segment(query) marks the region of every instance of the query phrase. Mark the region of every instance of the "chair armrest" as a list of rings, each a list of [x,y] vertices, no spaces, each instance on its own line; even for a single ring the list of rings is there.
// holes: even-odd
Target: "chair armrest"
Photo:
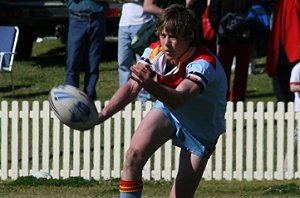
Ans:
[[[0,56],[1,54],[2,56],[8,54],[16,54],[16,52],[2,52],[4,51],[0,52]]]

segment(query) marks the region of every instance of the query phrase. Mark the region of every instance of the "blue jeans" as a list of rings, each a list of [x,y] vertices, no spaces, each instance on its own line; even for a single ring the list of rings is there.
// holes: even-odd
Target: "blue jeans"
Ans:
[[[102,47],[104,43],[105,35],[106,31],[106,27],[104,15],[95,18],[81,17],[73,15],[70,12],[69,17],[69,27],[67,47],[67,69],[66,74],[65,83],[79,88],[80,71],[84,71],[85,74],[84,79],[84,86],[83,90],[87,95],[93,99],[96,99],[97,96],[96,91],[96,86],[99,76],[99,66],[101,57]]]
[[[138,25],[122,26],[119,26],[118,35],[118,61],[119,69],[118,67],[119,79],[119,86],[121,86],[125,84],[129,79],[131,74],[130,68],[134,63],[134,58],[135,56],[135,61],[137,61],[141,58],[138,54],[134,54],[134,53],[131,48],[131,43],[133,38],[136,34],[139,29],[141,28],[142,24]],[[138,100],[143,101],[149,100],[150,98],[150,94],[143,89],[142,89],[139,94],[138,96]]]

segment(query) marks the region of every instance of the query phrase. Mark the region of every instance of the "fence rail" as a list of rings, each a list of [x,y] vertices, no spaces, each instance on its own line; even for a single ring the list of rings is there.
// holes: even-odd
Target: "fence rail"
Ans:
[[[82,132],[71,129],[61,123],[50,109],[48,101],[39,102],[35,101],[12,102],[2,101],[0,108],[0,122],[1,126],[0,147],[0,180],[13,179],[23,176],[28,176],[37,171],[46,171],[54,178],[64,178],[80,176],[86,179],[92,178],[97,180],[119,178],[121,173],[125,152],[129,146],[132,133],[146,113],[150,110],[152,103],[147,101],[145,110],[143,111],[140,102],[132,103],[101,125],[97,125],[94,129]],[[203,177],[207,180],[234,180],[274,180],[293,179],[300,178],[300,145],[295,152],[293,136],[296,123],[300,121],[300,114],[293,111],[294,103],[289,103],[285,109],[284,103],[278,103],[270,102],[266,103],[260,102],[256,103],[250,102],[245,103],[239,102],[235,109],[233,103],[228,102],[226,114],[226,133],[220,137],[215,152],[209,161]],[[143,179],[148,180],[170,180],[175,177],[178,169],[179,155],[179,149],[169,141],[152,156],[143,169]],[[288,164],[285,169],[284,165],[285,153],[288,153]],[[96,105],[99,111],[102,105],[100,101],[95,101]]]

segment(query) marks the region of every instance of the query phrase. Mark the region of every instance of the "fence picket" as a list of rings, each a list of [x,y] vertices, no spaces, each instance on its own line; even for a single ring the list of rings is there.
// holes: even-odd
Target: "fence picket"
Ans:
[[[254,106],[253,102],[248,102],[247,105],[247,110],[245,114],[246,124],[246,151],[245,155],[246,159],[245,164],[246,162],[246,170],[244,174],[245,179],[250,181],[253,180],[253,163],[254,139]]]
[[[286,132],[287,138],[287,151],[285,155],[286,158],[287,156],[287,167],[284,167],[284,169],[287,168],[286,172],[285,173],[285,178],[288,179],[292,179],[294,176],[294,140],[294,123],[295,119],[294,112],[294,107],[293,103],[288,103],[287,110],[286,114],[285,112],[285,117],[287,121],[287,134]],[[285,165],[285,162],[284,163]]]
[[[53,133],[53,143],[52,141],[53,149],[53,153],[52,174],[51,174],[53,178],[58,179],[60,176],[60,144],[60,131],[58,130],[54,130]]]
[[[227,110],[225,115],[226,125],[226,152],[225,169],[224,178],[227,180],[232,180],[233,176],[232,173],[233,175],[232,169],[233,171],[233,137],[234,125],[233,127],[234,119],[234,105],[232,102],[228,102],[227,105]]]
[[[277,164],[276,165],[277,169],[275,173],[275,177],[279,179],[283,179],[284,177],[283,173],[284,169],[283,167],[284,161],[284,136],[285,120],[283,115],[285,115],[285,107],[283,102],[278,102],[277,106],[277,110],[275,113],[275,118],[277,121],[277,162],[276,160]]]
[[[80,149],[81,145],[80,138],[80,134],[81,132],[77,130],[73,130],[73,171],[71,171],[71,176],[81,176],[80,155]]]
[[[244,117],[244,113],[243,102],[238,102],[237,105],[237,109],[235,115],[234,113],[234,117],[236,121],[236,149],[235,153],[236,153],[235,157],[236,167],[234,174],[235,174],[234,177],[235,178],[238,180],[242,180],[243,176],[243,144],[243,139]]]
[[[29,106],[29,102],[27,101],[23,101],[22,104],[22,109],[20,112],[20,117],[22,120],[22,126],[21,124],[22,129],[21,134],[22,132],[22,150],[21,148],[22,154],[22,163],[21,167],[20,176],[28,176],[29,174],[29,119],[30,115],[29,113],[30,111]]]
[[[167,142],[164,145],[164,166],[163,175],[165,180],[171,180],[172,178],[172,159],[171,159],[173,155],[172,148],[172,142],[171,140]]]
[[[81,174],[84,179],[89,179],[90,177],[90,171],[91,165],[90,167],[91,146],[91,134],[90,136],[91,131],[89,130],[87,130],[81,133],[83,133],[83,168]]]
[[[70,171],[71,173],[70,164],[70,147],[71,143],[70,138],[70,128],[66,126],[64,126],[63,129],[63,159],[62,157],[63,161],[62,167],[63,167],[61,174],[63,179],[64,178],[65,179],[70,177]]]
[[[40,123],[39,120],[40,112],[39,103],[38,101],[34,101],[32,105],[32,110],[30,116],[32,120],[32,171],[33,173],[39,171],[40,168],[39,159],[40,154],[39,149],[39,139],[40,141],[39,134],[39,127]]]
[[[267,134],[266,132],[267,138],[267,152],[266,150],[267,165],[266,163],[267,170],[265,173],[265,178],[268,180],[272,180],[274,177],[274,155],[273,155],[275,151],[274,150],[274,143],[275,139],[274,132],[274,123],[275,119],[274,114],[275,110],[274,109],[274,103],[272,102],[268,102],[267,105],[267,110],[265,114],[266,120]]]
[[[14,101],[12,103],[12,110],[9,115],[9,116],[11,119],[11,174],[10,172],[12,180],[13,179],[17,179],[19,175],[19,166],[18,162],[19,154],[18,144],[19,146],[19,137],[18,133],[19,133],[18,129],[19,123],[19,109],[18,102]]]
[[[221,180],[222,178],[223,162],[222,158],[223,154],[222,155],[223,149],[223,136],[220,136],[216,145],[215,156],[214,154],[215,162],[215,171],[213,173],[213,178],[215,178],[217,180]],[[212,179],[212,175],[207,175],[207,179]],[[209,169],[212,170],[212,168],[210,165]],[[210,159],[211,161],[213,160],[211,159]]]
[[[8,138],[8,121],[9,119],[8,114],[9,116],[8,109],[8,102],[6,101],[1,101],[1,112],[0,116],[1,120],[1,171],[0,175],[2,180],[4,180],[8,179]]]
[[[262,102],[258,102],[257,105],[257,111],[254,115],[257,120],[257,125],[256,144],[256,166],[255,179],[262,180],[264,175],[264,157],[263,159],[264,153],[263,154],[264,150],[264,103]]]
[[[104,179],[109,179],[111,175],[111,125],[112,119],[110,118],[104,122],[104,140],[103,144],[104,148],[103,153],[104,157],[103,162],[103,171],[102,175]]]
[[[8,121],[9,119],[8,114],[9,116],[8,109],[8,102],[6,101],[1,101],[1,141],[1,171],[0,175],[2,180],[4,180],[8,179],[8,139]]]
[[[154,156],[154,168],[152,176],[155,180],[160,180],[162,177],[161,160],[162,156],[161,149],[160,147],[155,153]]]
[[[172,171],[172,177],[175,178],[176,178],[178,167],[179,169],[179,161],[180,153],[180,149],[179,147],[175,147],[175,152],[174,159],[175,157],[174,165],[174,169]]]
[[[132,131],[132,120],[133,116],[132,113],[133,113],[132,109],[132,105],[130,102],[130,104],[126,106],[124,112],[123,110],[124,126],[124,135],[123,139],[124,143],[124,157],[125,159],[127,149],[129,148],[131,139]]]
[[[121,174],[121,126],[122,120],[121,122],[122,117],[121,116],[121,112],[119,112],[115,115],[114,116],[114,146],[113,144],[114,150],[114,159],[112,176],[115,178],[119,178]]]
[[[49,148],[50,144],[49,139],[50,141],[50,112],[49,103],[48,101],[44,101],[43,104],[43,108],[41,112],[41,116],[43,124],[42,131],[42,170],[46,172],[50,172],[50,152]],[[55,164],[55,159],[54,162]]]
[[[94,165],[92,173],[94,179],[96,180],[100,180],[101,176],[101,155],[101,148],[102,144],[101,141],[102,133],[101,127],[100,125],[96,125],[94,128],[94,150],[93,165]],[[95,103],[96,107],[99,112],[101,111],[101,102],[99,101],[95,101]]]
[[[204,170],[203,178],[206,180],[211,180],[211,179],[213,176],[213,164],[212,162],[214,158],[213,154],[208,161],[206,167],[205,172]]]

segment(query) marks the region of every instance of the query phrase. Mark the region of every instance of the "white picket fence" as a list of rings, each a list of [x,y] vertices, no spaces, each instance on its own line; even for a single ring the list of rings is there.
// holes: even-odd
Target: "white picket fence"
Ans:
[[[82,132],[74,130],[60,123],[49,107],[48,100],[41,103],[37,101],[31,102],[26,101],[18,103],[17,101],[10,102],[2,101],[0,108],[1,137],[0,142],[0,180],[15,179],[21,176],[28,176],[37,171],[44,171],[50,173],[53,178],[65,178],[78,176],[88,179],[106,179],[119,178],[121,173],[125,153],[130,143],[131,135],[143,117],[153,105],[150,101],[146,105],[146,110],[142,111],[141,104],[137,102],[129,105],[122,111],[118,113],[101,125],[96,126],[93,130],[89,130]],[[300,120],[300,114],[293,112],[293,103],[289,103],[286,110],[284,104],[271,102],[266,103],[260,102],[256,103],[250,102],[245,103],[239,102],[235,110],[232,103],[228,101],[226,116],[226,133],[220,137],[215,152],[209,161],[204,174],[204,179],[227,180],[272,180],[293,179],[300,178],[300,147],[297,147],[297,155],[294,155],[293,134],[295,123]],[[178,169],[179,149],[169,141],[163,147],[159,149],[147,163],[143,171],[143,179],[148,180],[170,180],[175,177]],[[284,157],[288,150],[288,168],[284,169]],[[100,101],[96,101],[96,105],[99,111],[102,105]]]

